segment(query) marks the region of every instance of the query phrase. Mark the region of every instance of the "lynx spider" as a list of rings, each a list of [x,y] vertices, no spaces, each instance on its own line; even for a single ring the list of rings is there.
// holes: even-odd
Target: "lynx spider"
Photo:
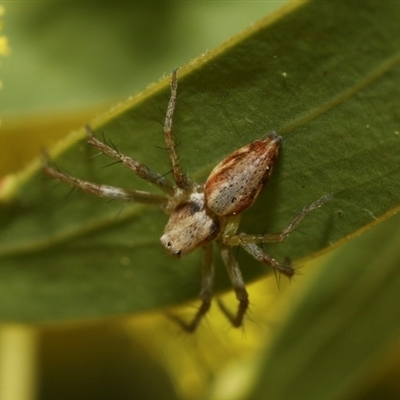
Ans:
[[[277,159],[282,138],[274,133],[264,138],[252,142],[235,151],[219,163],[212,171],[204,184],[198,184],[187,177],[182,171],[177,154],[172,129],[172,123],[177,97],[177,68],[172,72],[171,85],[171,93],[165,118],[164,129],[164,137],[172,168],[173,183],[164,176],[150,169],[143,164],[120,153],[113,148],[95,138],[91,128],[87,126],[87,142],[108,156],[115,159],[134,172],[141,178],[156,186],[164,192],[165,196],[134,190],[130,190],[84,181],[64,173],[51,167],[46,156],[43,168],[45,174],[87,192],[106,198],[149,204],[161,207],[170,217],[160,241],[170,254],[179,258],[200,247],[203,251],[202,282],[200,296],[202,303],[196,314],[189,323],[176,316],[170,316],[184,329],[190,332],[194,332],[211,305],[214,276],[214,266],[211,242],[216,241],[220,249],[221,255],[239,303],[236,313],[229,311],[222,302],[218,301],[219,306],[234,327],[240,327],[249,305],[249,299],[238,263],[230,251],[230,247],[240,246],[257,260],[271,267],[276,271],[288,277],[294,276],[294,270],[288,258],[282,264],[264,252],[257,244],[272,242],[281,242],[298,227],[307,214],[323,205],[332,196],[326,195],[310,205],[304,207],[281,233],[269,234],[248,234],[238,231],[241,213],[252,206],[271,175],[273,167]]]

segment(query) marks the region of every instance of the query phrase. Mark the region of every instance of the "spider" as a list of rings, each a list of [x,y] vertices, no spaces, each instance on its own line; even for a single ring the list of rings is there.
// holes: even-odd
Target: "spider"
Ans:
[[[142,191],[124,189],[85,181],[64,173],[51,167],[46,155],[43,168],[44,174],[85,191],[102,197],[155,205],[162,208],[170,217],[160,241],[164,248],[173,256],[180,258],[198,248],[202,248],[203,254],[202,278],[200,295],[201,305],[190,322],[186,322],[175,316],[170,316],[184,329],[189,332],[194,332],[211,306],[214,271],[212,242],[216,241],[219,247],[222,259],[225,265],[239,304],[235,314],[230,311],[218,300],[218,305],[234,327],[240,327],[249,305],[249,299],[238,263],[229,250],[234,246],[240,246],[258,261],[272,267],[274,271],[291,278],[295,272],[288,257],[282,264],[263,251],[257,244],[272,242],[281,242],[298,227],[307,214],[323,205],[332,195],[326,195],[302,209],[281,233],[269,234],[247,234],[238,230],[242,213],[253,205],[272,173],[273,167],[277,159],[282,138],[275,133],[254,141],[235,151],[223,160],[213,169],[205,183],[199,184],[187,177],[182,171],[177,154],[172,129],[172,124],[177,98],[177,69],[172,71],[171,84],[171,93],[165,118],[163,133],[172,169],[173,183],[164,176],[150,169],[145,165],[119,152],[115,149],[96,139],[90,127],[86,126],[88,143],[106,155],[120,162],[139,176],[164,191],[164,196]]]

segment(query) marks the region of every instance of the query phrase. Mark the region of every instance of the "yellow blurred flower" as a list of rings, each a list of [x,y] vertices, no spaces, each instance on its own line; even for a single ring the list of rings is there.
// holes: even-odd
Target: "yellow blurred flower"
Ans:
[[[8,39],[6,36],[2,35],[0,35],[0,55],[2,56],[6,56],[10,54],[10,48],[8,43]],[[0,17],[4,15],[5,10],[3,6],[0,6]],[[3,24],[1,20],[0,22],[0,29],[4,28],[3,27]]]

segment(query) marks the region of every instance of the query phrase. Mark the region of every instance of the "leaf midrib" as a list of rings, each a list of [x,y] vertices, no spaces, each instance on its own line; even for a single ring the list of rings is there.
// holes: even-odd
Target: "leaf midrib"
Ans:
[[[386,73],[392,69],[397,65],[400,64],[400,51],[395,56],[391,57],[374,69],[361,80],[350,88],[341,93],[340,95],[322,104],[318,107],[289,124],[279,131],[280,134],[285,134],[317,118],[326,112],[343,103],[353,97]]]

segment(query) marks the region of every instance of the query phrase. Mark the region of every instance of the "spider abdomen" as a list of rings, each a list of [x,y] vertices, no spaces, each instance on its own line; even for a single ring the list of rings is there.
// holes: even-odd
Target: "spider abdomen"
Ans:
[[[205,184],[204,194],[207,207],[213,212],[220,216],[230,216],[238,214],[252,206],[266,183],[271,176],[273,167],[277,159],[282,138],[273,132],[268,137],[254,141],[242,147],[231,154],[219,163],[211,172]]]

